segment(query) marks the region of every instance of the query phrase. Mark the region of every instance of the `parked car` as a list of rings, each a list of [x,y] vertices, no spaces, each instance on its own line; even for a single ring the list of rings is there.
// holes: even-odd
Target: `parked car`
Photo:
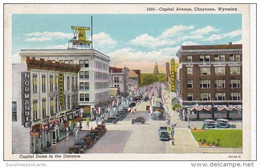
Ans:
[[[161,131],[159,136],[160,140],[167,141],[171,140],[170,139],[168,131]]]
[[[208,119],[206,120],[205,120],[203,124],[204,126],[204,128],[216,128],[217,126],[217,125],[214,120]]]
[[[132,124],[139,123],[145,124],[143,123],[145,123],[145,119],[142,117],[138,117],[134,119],[132,119]]]
[[[80,153],[84,153],[86,151],[87,147],[87,144],[84,140],[80,140],[78,141],[73,145],[79,148],[77,149]]]
[[[162,112],[156,111],[151,114],[151,118],[154,120],[166,120],[166,117]]]
[[[148,96],[147,95],[144,99],[144,101],[149,101],[150,100]]]
[[[96,143],[98,139],[98,135],[97,137],[96,133],[89,133],[85,136],[88,137],[89,137],[94,141],[92,142]]]
[[[87,149],[92,147],[94,143],[94,140],[90,137],[83,137],[82,140],[84,140],[86,142],[87,148]]]
[[[75,146],[70,147],[69,149],[69,153],[72,154],[77,154],[84,153],[79,147],[74,145]]]
[[[131,108],[133,107],[137,105],[136,104],[135,102],[131,102],[129,105],[130,109]]]
[[[229,123],[229,120],[225,119],[217,119],[217,128],[236,128],[236,125],[232,124]]]
[[[167,131],[167,127],[165,126],[161,126],[163,127],[159,127],[158,133],[159,137],[162,131],[163,132]]]
[[[118,118],[116,117],[112,117],[108,118],[106,121],[105,119],[105,123],[109,123],[116,124],[118,122]]]

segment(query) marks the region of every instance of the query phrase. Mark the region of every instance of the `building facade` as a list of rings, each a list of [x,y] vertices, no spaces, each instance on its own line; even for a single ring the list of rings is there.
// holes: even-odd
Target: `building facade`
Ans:
[[[127,89],[128,75],[129,69],[125,67],[124,68],[110,67],[109,68],[109,75],[110,87],[115,87],[119,89],[119,94],[123,96],[127,96]]]
[[[134,70],[129,70],[128,75],[128,81],[127,83],[128,91],[130,95],[134,93],[139,87],[139,77],[135,72]]]
[[[92,49],[75,49],[71,48],[69,49],[22,49],[20,54],[22,58],[22,63],[26,63],[25,62],[26,57],[34,57],[37,59],[44,58],[42,59],[49,60],[55,62],[57,61],[66,65],[76,64],[80,65],[80,70],[77,77],[78,81],[76,86],[79,88],[78,95],[78,103],[80,107],[83,107],[84,111],[84,118],[89,117],[94,118],[94,109],[103,102],[109,99],[109,66],[110,58],[102,53],[96,50]]]
[[[77,85],[77,77],[80,69],[79,65],[71,65],[61,64],[58,62],[45,61],[44,59],[37,60],[33,58],[26,57],[27,70],[22,72],[21,73],[21,101],[22,106],[21,110],[22,116],[21,120],[22,124],[25,128],[30,128],[30,153],[40,153],[49,147],[71,134],[73,134],[76,128],[78,129],[76,124],[80,123],[82,115],[77,102],[78,92],[76,85]]]
[[[223,118],[234,119],[242,119],[242,45],[230,43],[226,45],[209,45],[187,46],[182,46],[177,53],[180,63],[179,71],[180,85],[180,92],[183,106],[183,110],[182,114],[185,119],[189,113],[189,119]]]

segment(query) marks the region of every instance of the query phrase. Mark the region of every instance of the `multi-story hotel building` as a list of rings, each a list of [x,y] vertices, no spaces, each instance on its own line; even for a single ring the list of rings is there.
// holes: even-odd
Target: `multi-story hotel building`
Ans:
[[[177,54],[180,64],[179,70],[180,84],[180,92],[182,99],[183,110],[182,113],[183,117],[187,119],[187,113],[190,119],[222,118],[239,119],[242,117],[242,45],[230,43],[226,45],[207,45],[185,46],[181,46]]]
[[[125,67],[124,68],[110,67],[109,68],[110,87],[114,87],[118,88],[121,95],[126,96],[127,96],[127,92],[128,88],[127,90],[128,75],[129,69]]]
[[[74,133],[74,128],[76,127],[76,123],[81,121],[81,112],[78,106],[77,98],[78,96],[78,90],[76,89],[78,73],[80,69],[79,65],[71,65],[61,64],[57,62],[53,63],[50,61],[46,61],[43,59],[37,60],[33,58],[26,57],[26,61],[27,69],[24,68],[24,64],[19,65],[12,65],[22,71],[18,71],[14,69],[14,74],[20,74],[21,78],[21,90],[15,90],[13,94],[13,108],[15,103],[19,109],[16,109],[17,113],[13,113],[13,122],[21,123],[15,127],[14,132],[22,129],[16,127],[23,127],[31,129],[26,134],[30,139],[30,148],[30,153],[40,153],[47,147],[51,146],[68,135]],[[15,135],[22,139],[23,136],[19,135]],[[20,100],[16,95],[20,95]],[[14,146],[19,144],[13,144]],[[15,85],[13,88],[16,89]]]
[[[89,117],[94,118],[93,112],[96,107],[104,102],[109,103],[108,98],[109,100],[109,66],[110,58],[102,53],[94,49],[81,49],[70,48],[66,49],[22,49],[20,54],[22,58],[22,63],[25,63],[26,57],[34,57],[38,59],[42,58],[54,62],[58,61],[67,65],[77,64],[80,65],[80,70],[77,77],[79,82],[77,84],[79,92],[78,93],[78,103],[80,107],[83,107],[84,111],[84,117],[91,116]]]

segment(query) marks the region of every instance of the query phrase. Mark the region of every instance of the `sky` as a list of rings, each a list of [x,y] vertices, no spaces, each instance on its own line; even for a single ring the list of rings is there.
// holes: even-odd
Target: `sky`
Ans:
[[[83,26],[90,27],[90,17],[93,16],[93,45],[95,49],[109,56],[111,60],[110,65],[120,67],[128,67],[132,69],[141,69],[142,72],[152,72],[156,61],[159,67],[159,71],[165,72],[165,64],[173,58],[177,59],[176,54],[181,45],[209,45],[235,43],[242,43],[242,16],[239,14],[205,14],[201,15],[187,14],[152,14],[148,15],[144,14],[109,14],[91,15],[61,14],[57,15],[51,14],[13,14],[12,19],[12,63],[20,63],[20,55],[21,49],[66,49],[68,42],[73,36],[73,32],[70,26]],[[90,32],[87,32],[87,38],[90,38]]]

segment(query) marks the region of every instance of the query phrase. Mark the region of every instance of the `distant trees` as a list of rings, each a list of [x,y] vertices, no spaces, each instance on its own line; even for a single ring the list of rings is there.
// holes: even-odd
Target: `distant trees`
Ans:
[[[166,82],[166,75],[162,73],[157,75],[155,75],[151,73],[149,74],[141,74],[141,80],[140,87],[145,86],[152,84],[156,82]]]

